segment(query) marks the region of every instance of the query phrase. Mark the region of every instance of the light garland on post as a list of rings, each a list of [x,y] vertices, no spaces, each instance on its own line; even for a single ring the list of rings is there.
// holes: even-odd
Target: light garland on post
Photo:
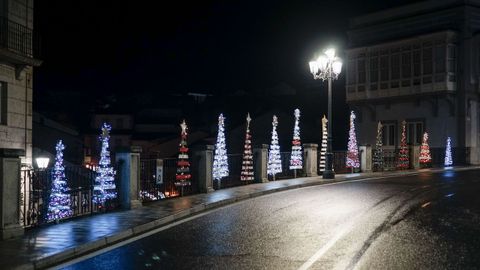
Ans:
[[[358,153],[358,147],[356,138],[355,127],[354,121],[356,117],[355,113],[351,110],[350,121],[350,126],[349,135],[348,148],[346,160],[346,167],[352,169],[352,173],[355,169],[360,167],[360,165]]]
[[[116,173],[111,164],[109,145],[111,126],[104,122],[101,129],[102,133],[100,137],[101,145],[101,150],[100,157],[99,166],[97,170],[97,175],[95,179],[94,192],[93,197],[93,201],[99,208],[105,207],[106,202],[115,199],[117,196],[115,181],[115,175]]]
[[[300,110],[295,108],[294,112],[295,120],[293,136],[292,144],[292,148],[290,160],[290,165],[289,169],[294,170],[294,176],[296,179],[296,170],[298,169],[302,169],[303,167],[303,161],[302,157],[303,157],[301,142],[300,133],[299,120],[300,122]]]
[[[273,115],[272,128],[272,136],[271,141],[268,158],[267,173],[268,175],[272,175],[272,179],[275,180],[275,175],[282,172],[282,168],[280,152],[280,148],[278,140],[278,134],[276,129],[278,125],[278,120],[277,116]]]
[[[216,141],[214,158],[213,167],[213,178],[218,181],[220,187],[220,182],[222,178],[228,176],[229,174],[228,162],[226,146],[225,137],[224,123],[225,117],[221,113],[218,118],[218,128],[217,141]]]
[[[246,123],[246,132],[245,139],[243,156],[242,163],[241,177],[240,180],[245,182],[252,181],[254,180],[253,161],[253,156],[251,144],[250,123],[252,119],[251,118],[249,113],[247,114]]]
[[[47,215],[47,220],[50,221],[54,220],[58,222],[61,219],[71,216],[73,212],[70,207],[71,202],[70,199],[70,195],[67,193],[69,189],[67,185],[67,180],[65,174],[65,168],[63,164],[63,152],[65,147],[61,139],[56,143],[56,154],[54,167],[53,172],[53,178],[51,190],[49,198],[48,208]]]

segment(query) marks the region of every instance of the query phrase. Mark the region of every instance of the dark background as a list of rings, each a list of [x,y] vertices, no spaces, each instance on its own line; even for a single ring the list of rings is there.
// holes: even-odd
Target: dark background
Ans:
[[[356,1],[337,0],[332,1],[130,1],[67,1],[35,1],[35,28],[41,36],[40,58],[45,62],[35,72],[34,109],[68,116],[80,126],[87,125],[87,113],[108,103],[116,103],[116,107],[129,111],[134,111],[148,100],[160,106],[189,106],[175,101],[179,94],[190,92],[208,93],[214,96],[205,108],[195,108],[211,114],[210,122],[198,124],[215,124],[218,112],[225,110],[232,115],[231,120],[243,118],[246,111],[273,110],[292,110],[295,106],[305,110],[304,115],[312,114],[316,117],[326,112],[326,83],[313,80],[308,69],[308,62],[322,49],[329,45],[335,45],[340,51],[346,48],[346,33],[349,18],[366,13],[417,1],[388,0]],[[335,132],[345,134],[349,111],[345,104],[344,73],[334,85],[334,112]],[[270,99],[265,89],[275,89],[279,84],[288,85],[297,91],[296,97],[286,97],[293,102],[290,109],[281,99]],[[231,105],[240,100],[230,96],[239,91],[247,95],[245,107]]]

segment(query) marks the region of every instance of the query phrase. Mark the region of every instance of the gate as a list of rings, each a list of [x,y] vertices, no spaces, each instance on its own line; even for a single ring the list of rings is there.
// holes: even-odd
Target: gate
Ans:
[[[25,168],[21,170],[21,203],[20,220],[24,227],[28,227],[37,226],[47,222],[46,217],[48,209],[48,204],[52,182],[53,168],[49,168],[44,170],[36,169],[27,169]],[[68,218],[89,214],[93,212],[92,196],[94,183],[96,174],[94,171],[87,169],[82,166],[65,166],[65,175],[67,180],[68,192],[70,197],[71,207],[73,214]]]
[[[164,159],[142,159],[140,162],[140,198],[143,202],[154,201],[172,197],[180,196],[182,191],[180,187],[175,186],[175,181],[177,166],[177,158],[168,158]],[[195,185],[195,176],[193,173],[194,169],[192,165],[189,170],[192,175],[191,181],[191,185],[183,187],[183,195],[188,195],[196,192]]]

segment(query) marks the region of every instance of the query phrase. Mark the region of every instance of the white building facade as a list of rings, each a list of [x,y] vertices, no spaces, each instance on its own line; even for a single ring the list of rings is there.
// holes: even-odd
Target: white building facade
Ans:
[[[394,149],[400,144],[401,134],[401,123],[404,119],[407,123],[407,142],[411,145],[421,144],[423,132],[428,131],[430,140],[430,146],[439,150],[445,147],[446,138],[451,136],[455,154],[456,163],[480,164],[480,117],[479,102],[480,90],[479,86],[480,72],[480,1],[446,0],[420,2],[355,18],[350,21],[350,29],[348,33],[349,47],[346,52],[346,95],[349,106],[358,114],[357,129],[359,143],[375,145],[378,120],[383,123],[383,142],[386,148]]]

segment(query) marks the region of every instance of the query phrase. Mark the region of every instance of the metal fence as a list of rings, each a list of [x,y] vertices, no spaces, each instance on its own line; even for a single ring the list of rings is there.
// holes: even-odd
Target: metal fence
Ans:
[[[230,176],[224,177],[220,180],[214,180],[213,183],[213,188],[216,189],[220,189],[249,184],[245,181],[240,180],[243,157],[243,155],[241,154],[227,154],[229,169],[229,175]]]
[[[23,25],[17,23],[10,20],[5,17],[0,16],[0,47],[5,48],[11,51],[30,57],[34,56],[34,53],[37,54],[39,50],[39,44],[37,35],[34,36],[35,32],[31,29]]]
[[[53,168],[49,168],[44,170],[34,169],[21,169],[21,223],[26,227],[36,226],[47,222],[46,218],[53,177]],[[67,193],[70,196],[71,208],[74,214],[68,218],[89,214],[95,211],[92,202],[93,189],[96,173],[81,166],[68,166],[64,168],[68,188]]]
[[[195,180],[194,169],[194,163],[190,168],[190,173],[192,174],[192,178],[190,179],[191,185],[182,188],[175,185],[176,178],[177,164],[178,158],[167,158],[165,159],[142,159],[140,162],[140,199],[144,202],[153,201],[180,196],[183,191],[183,195],[189,195],[197,192],[197,181]]]

